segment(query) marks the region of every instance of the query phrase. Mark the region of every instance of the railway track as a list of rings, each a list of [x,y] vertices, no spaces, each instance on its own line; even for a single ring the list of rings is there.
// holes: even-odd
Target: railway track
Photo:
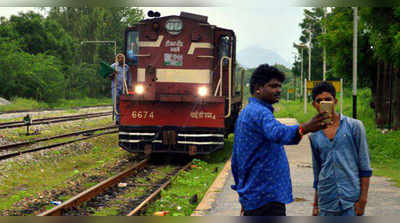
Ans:
[[[93,113],[77,115],[63,116],[47,118],[39,119],[32,120],[32,123],[29,125],[37,125],[50,124],[62,122],[73,121],[81,119],[94,118],[99,117],[112,115],[112,112],[102,112],[98,113]],[[0,129],[13,128],[28,126],[23,122],[25,121],[16,121],[12,122],[0,123]]]
[[[88,135],[80,138],[71,140],[64,142],[51,145],[44,146],[26,150],[18,151],[0,155],[0,161],[3,160],[22,155],[23,154],[35,152],[52,148],[77,142],[80,141],[87,140],[91,138],[97,137],[109,134],[113,134],[118,132],[118,130],[112,130],[118,128],[117,126],[109,126],[105,127],[87,130],[75,132],[67,134],[56,136],[39,139],[32,141],[25,142],[7,145],[0,147],[0,151],[15,149],[24,146],[33,144],[39,142],[47,141],[62,138],[81,135],[84,134],[88,134]],[[105,132],[94,134],[93,133],[97,131],[102,131],[105,130],[110,130]]]
[[[104,181],[84,191],[61,204],[53,208],[38,215],[39,216],[55,216],[68,215],[74,215],[79,206],[101,195],[109,190],[123,180],[129,177],[133,177],[137,174],[139,170],[144,168],[149,164],[149,159],[145,159],[140,162],[134,166],[124,171],[119,174]],[[140,184],[133,185],[136,187],[148,187],[148,192],[145,196],[141,196],[139,201],[134,205],[127,210],[123,210],[124,215],[129,216],[137,215],[145,209],[149,203],[153,201],[159,195],[161,191],[169,185],[172,179],[178,175],[181,171],[185,170],[191,166],[191,162],[181,167],[177,168],[165,177],[162,181],[163,183],[154,185]],[[72,211],[72,214],[71,213],[71,209],[76,211]]]
[[[0,116],[2,114],[6,114],[23,113],[28,113],[45,112],[52,112],[59,111],[63,111],[66,109],[44,109],[40,110],[41,109],[37,110],[16,110],[10,111],[0,112]],[[67,108],[70,109],[83,109],[100,108],[107,107],[111,108],[113,106],[107,105],[98,105],[96,106],[87,106],[77,107]]]

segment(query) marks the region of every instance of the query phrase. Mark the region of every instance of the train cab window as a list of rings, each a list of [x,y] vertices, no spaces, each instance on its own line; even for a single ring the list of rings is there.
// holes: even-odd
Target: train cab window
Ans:
[[[230,57],[231,57],[230,52],[231,45],[231,41],[229,36],[222,36],[220,37],[218,53],[219,59],[220,59],[225,56]],[[224,62],[224,65],[227,65],[228,63],[228,61],[226,59]]]
[[[136,31],[130,31],[128,32],[127,41],[127,53],[126,51],[127,57],[127,63],[130,65],[137,65],[138,63],[138,58],[137,56],[139,52],[139,44],[138,46],[139,40],[139,33]]]

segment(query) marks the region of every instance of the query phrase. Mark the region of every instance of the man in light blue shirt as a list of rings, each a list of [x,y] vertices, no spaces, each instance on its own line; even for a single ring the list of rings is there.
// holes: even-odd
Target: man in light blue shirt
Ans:
[[[363,215],[367,201],[369,182],[372,172],[370,164],[369,153],[365,130],[361,121],[336,113],[333,108],[332,121],[326,129],[311,134],[310,139],[311,143],[313,164],[315,193],[313,215],[326,216],[358,216]],[[312,90],[313,106],[320,112],[320,105],[321,101],[331,101],[335,106],[337,103],[335,88],[328,82],[321,82]]]
[[[130,88],[130,80],[131,76],[130,72],[129,67],[128,65],[124,63],[124,55],[122,54],[118,54],[117,57],[118,62],[117,63],[113,63],[110,67],[117,71],[114,71],[111,76],[112,81],[111,85],[112,95],[113,105],[115,105],[115,111],[116,123],[119,124],[119,100],[120,96],[123,92],[124,87],[125,83],[127,88]],[[125,72],[125,78],[123,75],[124,70]],[[116,83],[114,82],[117,81]]]

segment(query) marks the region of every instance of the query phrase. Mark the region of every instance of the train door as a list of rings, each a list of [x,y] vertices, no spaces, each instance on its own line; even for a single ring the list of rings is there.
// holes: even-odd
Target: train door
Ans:
[[[215,96],[223,96],[221,95],[228,96],[229,94],[229,90],[234,93],[234,85],[235,77],[234,79],[235,67],[234,49],[235,47],[235,38],[232,32],[225,30],[216,30],[214,35],[215,45],[215,55],[219,56],[215,60],[214,68],[215,66],[214,73],[213,86],[214,92],[213,92]],[[230,86],[228,85],[230,81]]]

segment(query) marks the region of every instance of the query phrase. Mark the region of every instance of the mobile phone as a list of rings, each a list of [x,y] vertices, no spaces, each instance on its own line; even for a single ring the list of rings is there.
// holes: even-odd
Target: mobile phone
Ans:
[[[333,102],[331,101],[321,101],[320,104],[320,110],[321,114],[323,112],[327,112],[327,114],[329,117],[329,118],[324,120],[325,123],[330,123],[332,121],[333,109]]]

